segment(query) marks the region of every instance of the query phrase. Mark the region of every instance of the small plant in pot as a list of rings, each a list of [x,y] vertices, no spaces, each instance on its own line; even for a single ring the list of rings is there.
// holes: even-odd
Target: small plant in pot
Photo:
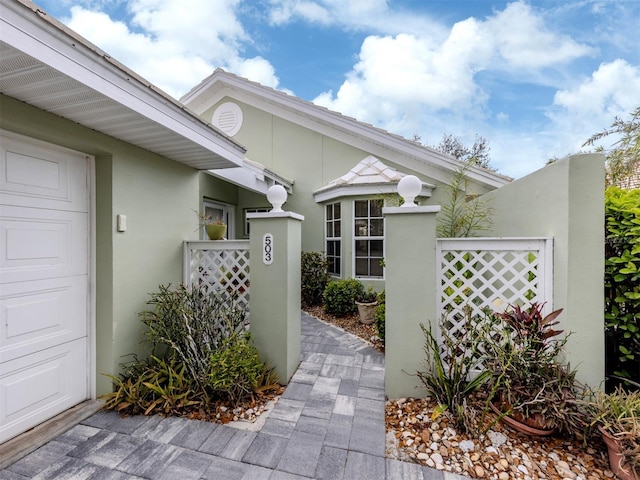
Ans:
[[[227,226],[221,219],[210,214],[205,213],[195,212],[197,214],[199,221],[199,230],[203,226],[210,240],[220,240],[224,239],[227,230]]]
[[[495,387],[491,407],[501,416],[501,420],[519,431],[532,435],[548,435],[556,431],[563,434],[582,435],[587,423],[586,415],[579,402],[579,386],[575,379],[575,372],[560,360],[569,335],[559,337],[563,330],[554,330],[556,319],[561,313],[562,309],[543,315],[543,304],[533,303],[526,309],[511,305],[507,311],[490,316],[496,324],[482,346],[486,354],[485,365],[493,374]]]
[[[619,386],[616,390],[608,394],[602,391],[595,391],[587,405],[587,409],[592,419],[591,426],[597,426],[607,447],[611,469],[620,480],[640,480],[640,390],[628,391]],[[640,385],[632,382],[639,389]]]
[[[375,309],[378,304],[378,294],[371,288],[361,292],[357,295],[355,300],[358,310],[360,322],[367,325],[372,324],[375,319]]]

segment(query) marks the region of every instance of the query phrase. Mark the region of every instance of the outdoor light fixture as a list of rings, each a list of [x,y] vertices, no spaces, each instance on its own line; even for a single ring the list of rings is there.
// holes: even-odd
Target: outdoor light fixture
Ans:
[[[284,187],[280,185],[274,185],[268,189],[267,194],[267,200],[271,203],[273,207],[271,212],[283,212],[282,205],[286,202],[287,198],[287,193]]]
[[[398,183],[398,192],[401,197],[403,197],[404,201],[403,207],[413,207],[417,206],[414,200],[420,193],[422,189],[422,183],[416,176],[412,175],[407,175],[401,179]]]

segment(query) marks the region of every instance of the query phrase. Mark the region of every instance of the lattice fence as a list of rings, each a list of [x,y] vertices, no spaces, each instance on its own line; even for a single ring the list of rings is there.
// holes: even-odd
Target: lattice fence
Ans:
[[[249,264],[249,240],[231,240],[229,241],[190,241],[184,243],[184,283],[188,286],[195,284],[204,285],[208,291],[224,291],[237,296],[236,299],[239,304],[249,307],[249,289],[250,285]]]
[[[445,318],[444,327],[454,336],[465,328],[466,318],[464,309],[469,309],[472,317],[483,316],[486,310],[502,311],[509,305],[527,305],[532,302],[546,302],[545,311],[550,312],[552,307],[553,279],[553,240],[544,238],[526,239],[512,239],[467,238],[463,239],[442,239],[437,241],[438,281],[438,318]]]

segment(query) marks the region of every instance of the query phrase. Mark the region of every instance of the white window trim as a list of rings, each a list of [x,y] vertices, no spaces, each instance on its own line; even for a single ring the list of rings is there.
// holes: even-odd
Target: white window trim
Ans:
[[[339,279],[343,277],[344,269],[343,241],[342,233],[344,228],[344,220],[342,215],[343,209],[342,202],[338,201],[339,202],[333,202],[323,205],[324,213],[324,222],[323,226],[324,234],[324,240],[325,256],[328,253],[326,249],[328,240],[340,242],[340,251],[338,257],[340,260],[340,274],[330,273],[328,274],[333,278]],[[341,235],[338,237],[327,237],[327,224],[328,220],[327,215],[327,207],[330,205],[336,205],[336,204],[340,205],[340,211]],[[334,222],[335,220],[335,206],[334,208]]]
[[[385,281],[386,271],[385,267],[382,267],[383,276],[364,276],[356,274],[356,240],[383,240],[383,252],[381,260],[383,260],[386,256],[386,236],[387,230],[386,223],[386,219],[383,215],[383,223],[384,235],[380,236],[356,236],[355,233],[356,209],[355,205],[356,201],[365,201],[377,200],[374,198],[361,198],[352,200],[352,207],[351,226],[350,224],[352,239],[352,253],[351,257],[353,278],[369,281]],[[384,209],[384,199],[382,199]]]

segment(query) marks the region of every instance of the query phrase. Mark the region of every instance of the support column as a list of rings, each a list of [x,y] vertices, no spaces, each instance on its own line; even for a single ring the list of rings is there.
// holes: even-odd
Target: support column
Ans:
[[[250,329],[262,360],[272,365],[281,383],[287,384],[300,363],[301,269],[301,222],[305,219],[302,215],[283,211],[274,204],[272,212],[248,214],[251,226],[250,245]]]
[[[423,348],[424,338],[419,324],[437,326],[436,265],[436,215],[440,210],[440,206],[414,206],[413,197],[403,196],[402,183],[408,177],[404,177],[398,188],[399,192],[405,199],[405,204],[400,207],[387,207],[382,210],[386,220],[385,237],[386,244],[385,263],[386,302],[385,373],[385,392],[390,399],[412,396],[425,396],[426,390],[414,388],[420,385],[418,378],[410,375],[423,368],[421,364],[425,354]]]

